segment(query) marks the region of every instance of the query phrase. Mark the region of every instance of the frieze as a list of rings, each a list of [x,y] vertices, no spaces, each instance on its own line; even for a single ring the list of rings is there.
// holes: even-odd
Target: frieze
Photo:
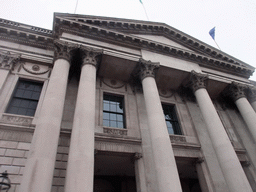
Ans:
[[[169,136],[170,138],[172,143],[182,142],[186,142],[186,138],[184,136],[170,135]]]
[[[121,129],[111,128],[107,128],[103,127],[103,133],[105,133],[113,135],[126,136],[127,134],[127,129]]]
[[[0,53],[0,68],[11,70],[13,70],[13,69],[15,65],[20,59],[21,55],[19,54],[11,54],[10,52],[6,52],[2,51]]]
[[[5,123],[11,124],[15,124],[25,126],[31,126],[33,118],[31,117],[18,116],[7,114],[3,114],[2,118],[1,118],[0,122]]]
[[[31,66],[26,65],[25,63],[21,63],[22,68],[27,72],[34,75],[40,75],[45,74],[50,71],[50,70],[49,66],[48,69],[44,70],[43,69],[42,71],[40,66],[36,64]]]

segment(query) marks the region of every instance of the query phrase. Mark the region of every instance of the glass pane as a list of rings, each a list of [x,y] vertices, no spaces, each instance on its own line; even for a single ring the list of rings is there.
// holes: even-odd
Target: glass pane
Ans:
[[[105,120],[109,120],[109,113],[103,112],[103,119]]]
[[[117,120],[119,121],[123,121],[123,115],[121,115],[117,114]]]
[[[30,91],[25,91],[24,95],[23,93],[23,98],[31,99],[30,98],[32,97],[32,93],[34,92]]]
[[[26,82],[25,85],[25,89],[28,90],[32,90],[30,91],[34,90],[34,85],[30,82]]]
[[[33,92],[32,95],[31,99],[38,100],[39,100],[40,94],[40,92]]]
[[[16,99],[14,98],[11,102],[10,106],[11,105],[12,106],[16,106],[16,107],[20,106],[21,100],[22,99]]]
[[[115,112],[116,112],[116,105],[110,104],[110,111]]]
[[[18,114],[18,109],[20,108],[14,107],[10,107],[7,112],[10,113],[14,114]]]
[[[117,107],[117,112],[122,113],[123,113],[123,105],[122,104],[118,104]]]
[[[39,92],[41,92],[42,88],[42,85],[35,85],[34,91]]]
[[[109,127],[109,120],[103,120],[103,126]]]
[[[14,96],[17,97],[23,97],[24,91],[25,90],[19,89],[18,88]]]
[[[174,134],[174,132],[172,128],[168,128],[168,133],[170,134]]]
[[[28,108],[29,104],[29,101],[25,100],[22,100],[20,104],[20,107],[24,108]]]
[[[103,105],[103,110],[105,111],[109,111],[110,110],[109,103],[104,102]]]
[[[123,123],[124,122],[117,122],[118,128],[124,128]]]
[[[22,115],[26,115],[26,113],[27,109],[23,108],[19,108],[18,110],[18,114]]]
[[[117,122],[115,121],[110,121],[110,127],[117,127]]]
[[[26,115],[30,116],[34,116],[35,112],[36,111],[32,109],[28,109]]]
[[[28,108],[31,110],[31,109],[35,110],[37,106],[37,102],[35,101],[30,101],[29,104]]]
[[[117,119],[116,114],[110,114],[110,120],[112,120],[116,121]]]

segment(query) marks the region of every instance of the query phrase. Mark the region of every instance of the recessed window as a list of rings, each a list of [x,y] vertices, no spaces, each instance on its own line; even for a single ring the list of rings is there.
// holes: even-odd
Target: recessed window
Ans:
[[[121,128],[125,128],[125,124],[124,107],[124,99],[122,96],[118,96],[112,95],[104,94],[103,99],[103,126],[110,127]]]
[[[34,116],[37,106],[41,92],[43,84],[41,83],[24,80],[19,80],[14,92],[13,96],[10,102],[6,112],[9,113],[21,115]]]
[[[179,124],[176,112],[175,107],[174,105],[170,105],[162,104],[163,110],[165,116],[166,126],[167,124],[168,133],[171,134],[182,135],[182,134]]]

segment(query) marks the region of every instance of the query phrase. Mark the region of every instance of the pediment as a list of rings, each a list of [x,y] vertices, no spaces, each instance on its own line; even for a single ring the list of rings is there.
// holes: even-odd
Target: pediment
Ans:
[[[163,23],[114,18],[92,16],[55,13],[54,20],[53,34],[57,37],[63,32],[72,33],[79,36],[87,37],[105,42],[121,45],[128,47],[140,49],[145,49],[178,58],[191,61],[208,68],[219,70],[224,72],[231,73],[248,78],[251,76],[255,68],[207,44],[176,29]]]
[[[158,42],[171,46],[186,50],[189,51],[194,52],[196,52],[178,43],[163,36],[153,35],[146,35],[136,34],[132,34],[132,35],[143,38]]]

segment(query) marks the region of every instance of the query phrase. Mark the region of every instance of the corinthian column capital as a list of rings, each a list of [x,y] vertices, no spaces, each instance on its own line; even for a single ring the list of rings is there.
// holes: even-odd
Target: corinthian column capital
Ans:
[[[189,84],[191,88],[192,88],[194,92],[201,88],[206,88],[206,82],[208,79],[208,75],[204,74],[198,73],[193,70],[192,72],[191,70],[190,83],[191,84]]]
[[[80,50],[82,51],[82,58],[83,62],[82,65],[84,65],[89,64],[95,66],[97,68],[100,62],[100,58],[103,52],[103,50],[99,49],[95,49],[90,47],[82,46],[80,46]]]
[[[54,43],[55,47],[54,45],[54,52],[55,60],[60,59],[64,59],[68,61],[70,64],[71,55],[71,51],[77,48],[78,48],[78,46],[74,44],[66,42],[61,41],[59,40],[55,40]]]
[[[251,102],[255,102],[256,100],[256,88],[254,87],[249,87],[248,92],[249,99]]]
[[[21,55],[19,54],[12,54],[9,52],[0,52],[0,68],[6,69],[10,70],[14,68],[15,64],[20,60]]]
[[[225,94],[229,96],[235,101],[241,98],[246,97],[246,96],[245,92],[248,87],[245,85],[239,83],[233,82],[229,85],[228,89],[227,89]]]
[[[147,61],[141,58],[139,59],[139,63],[140,73],[139,71],[140,79],[142,80],[147,77],[151,77],[155,78],[156,73],[160,65],[160,63],[158,62],[152,62],[150,61],[151,60]]]

